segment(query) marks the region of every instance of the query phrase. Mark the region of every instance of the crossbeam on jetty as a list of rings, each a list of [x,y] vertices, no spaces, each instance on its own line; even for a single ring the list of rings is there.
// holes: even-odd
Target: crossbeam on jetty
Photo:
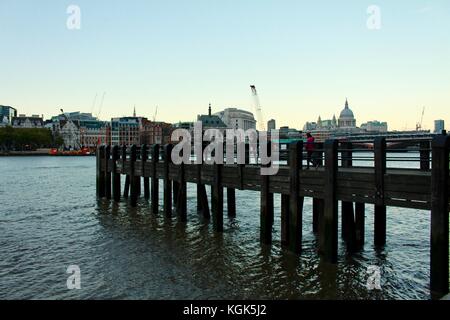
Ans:
[[[197,207],[207,220],[212,214],[213,228],[217,233],[223,231],[224,188],[227,192],[228,215],[236,216],[235,190],[251,190],[261,192],[260,239],[265,245],[272,242],[272,227],[274,219],[274,193],[281,194],[281,240],[283,246],[296,253],[300,253],[302,248],[303,199],[310,196],[313,200],[313,231],[318,233],[320,254],[326,262],[336,263],[338,258],[338,204],[342,206],[341,235],[350,251],[361,249],[365,241],[365,206],[374,205],[374,244],[380,248],[386,244],[386,225],[387,207],[397,207],[427,210],[431,212],[430,268],[430,290],[433,297],[440,298],[449,292],[449,219],[450,197],[449,161],[450,137],[442,134],[431,141],[418,141],[420,169],[387,168],[386,138],[376,138],[373,142],[373,167],[358,167],[353,164],[357,151],[353,143],[334,140],[326,141],[321,149],[316,150],[324,165],[317,169],[306,170],[303,163],[303,145],[301,141],[290,144],[287,149],[287,164],[281,165],[276,175],[260,176],[260,164],[173,164],[171,160],[172,145],[114,146],[100,146],[97,151],[97,196],[118,202],[125,197],[131,206],[137,206],[137,200],[141,193],[141,177],[144,184],[144,197],[151,202],[152,214],[159,214],[159,180],[163,180],[164,192],[163,211],[166,217],[171,217],[174,208],[179,221],[187,221],[187,183],[197,184]],[[206,185],[211,186],[211,214],[208,204]],[[122,174],[126,176],[123,196],[120,187]],[[250,158],[246,147],[246,160]]]

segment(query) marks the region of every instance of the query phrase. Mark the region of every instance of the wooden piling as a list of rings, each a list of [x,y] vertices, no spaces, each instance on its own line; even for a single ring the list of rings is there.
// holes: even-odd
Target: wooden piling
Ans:
[[[289,197],[290,197],[288,222],[289,236],[289,248],[292,252],[299,253],[301,252],[302,244],[302,219],[304,198],[300,196],[300,170],[302,170],[303,156],[303,144],[302,140],[297,142],[294,142],[289,145],[289,158],[290,180],[290,192]]]
[[[223,232],[223,198],[222,175],[222,169],[223,165],[215,163],[213,166],[213,176],[212,193],[212,211],[213,225],[213,229],[218,232]]]
[[[289,244],[289,215],[290,197],[289,195],[281,194],[281,242],[282,246],[286,246],[286,248]]]
[[[124,192],[124,198],[129,198],[130,189],[130,185],[131,181],[130,175],[126,175],[125,179]]]
[[[179,181],[175,180],[172,181],[173,191],[173,204],[175,208],[178,208],[179,197],[180,183]]]
[[[274,210],[273,206],[274,204],[273,200],[274,196],[269,190],[269,175],[261,175],[261,203],[260,226],[261,226],[260,230],[261,242],[265,244],[272,244],[272,226],[274,218]],[[261,148],[266,148],[266,153],[269,158],[271,156],[272,146],[270,142],[258,145]],[[268,163],[260,166],[261,168],[266,167],[270,167],[272,163]]]
[[[227,188],[227,211],[228,217],[234,218],[235,216],[236,218],[236,204],[235,189],[233,188]]]
[[[324,198],[324,216],[321,223],[319,240],[321,244],[321,251],[326,262],[333,263],[337,263],[338,241],[338,204],[336,194],[336,181],[338,165],[338,140],[327,140],[324,145],[325,153]]]
[[[170,178],[169,173],[171,161],[171,155],[173,147],[173,145],[171,144],[166,144],[164,147],[163,157],[164,163],[164,215],[168,218],[172,216],[172,182]]]
[[[110,159],[111,157],[111,148],[110,144],[105,146],[104,159],[104,165],[105,185],[105,195],[106,199],[111,199],[112,194],[111,191],[111,186],[112,182],[111,175],[111,169],[109,166]]]
[[[160,149],[160,145],[158,144],[154,144],[151,148],[151,174],[152,178],[151,199],[151,210],[153,214],[158,214],[159,210],[159,180],[157,174],[157,165],[159,161]]]
[[[196,165],[197,171],[197,212],[201,212],[204,218],[206,219],[210,219],[210,212],[207,193],[206,191],[206,187],[204,183],[202,183],[202,170],[203,164],[198,164]],[[206,143],[202,143],[202,163],[203,161],[203,152],[206,146]]]
[[[135,177],[136,181],[136,192],[138,199],[141,195],[141,177],[143,177],[143,173],[142,175],[138,175]],[[140,147],[136,146],[136,151],[137,149],[136,156],[136,161],[141,161],[141,156]],[[135,168],[136,170],[137,163],[135,164]]]
[[[120,149],[118,145],[114,145],[112,149],[112,188],[113,198],[115,202],[119,202],[121,197],[121,175],[117,170],[117,161],[119,161],[120,157],[119,153]]]
[[[187,187],[185,173],[185,164],[183,163],[179,165],[179,181],[177,184],[177,200],[176,204],[177,214],[178,217],[181,222],[186,222],[187,220]],[[175,193],[175,189],[174,187],[174,191]]]
[[[420,168],[422,171],[426,171],[430,170],[430,141],[422,141],[419,143],[420,155]]]
[[[121,158],[122,164],[122,170],[125,174],[126,172],[125,166],[127,159],[127,149],[126,145],[123,145],[121,149],[122,154]],[[131,175],[127,174],[126,175],[124,186],[124,192],[123,194],[124,198],[128,198],[129,197],[130,185],[130,176]]]
[[[104,159],[105,153],[105,146],[102,145],[97,148],[96,169],[97,193],[97,197],[102,199],[105,195],[105,175],[102,169],[102,160]]]
[[[359,249],[363,248],[365,240],[365,204],[360,202],[356,202],[355,205],[355,248]]]
[[[375,177],[376,191],[375,205],[374,220],[374,240],[375,246],[384,246],[386,242],[386,207],[384,203],[384,176],[386,172],[386,140],[383,136],[375,139],[374,144]]]
[[[136,175],[135,174],[135,169],[137,154],[137,149],[136,145],[132,145],[130,149],[130,204],[132,207],[136,207],[137,205],[138,191],[138,186],[139,180],[138,180]]]
[[[450,137],[441,135],[434,138],[432,145],[432,160],[431,187],[431,237],[430,260],[430,288],[434,297],[439,298],[445,295],[449,292],[449,186],[449,159]]]
[[[341,237],[346,241],[347,249],[351,251],[355,249],[356,234],[356,230],[354,209],[353,202],[349,201],[341,201]],[[353,154],[352,149],[353,147],[351,142],[342,142],[341,145],[341,162],[343,168],[351,168],[353,164],[353,160],[352,158]]]
[[[354,219],[353,202],[343,201],[341,203],[341,236],[346,242],[351,236],[352,230],[351,228],[354,223]],[[352,143],[345,142],[340,144],[342,149],[341,154],[341,162],[343,168],[350,168],[352,165]]]
[[[144,192],[144,198],[147,200],[149,200],[150,196],[150,189],[149,178],[144,176],[145,171],[145,167],[148,159],[148,146],[145,144],[144,143],[141,147],[141,170],[143,178]]]
[[[323,215],[323,199],[315,198],[313,198],[312,201],[312,207],[313,215],[312,219],[313,229],[313,233],[318,233],[319,231],[319,227],[320,223],[319,223],[321,215],[322,217]]]
[[[260,194],[261,200],[260,223],[260,238],[262,243],[267,244],[271,244],[272,240],[272,223],[274,215],[274,195],[269,190],[269,175],[261,175],[261,190]],[[270,142],[265,145],[261,145],[261,147],[267,147],[267,155],[270,156],[271,148]],[[263,165],[260,167],[270,167],[270,162],[269,164]]]

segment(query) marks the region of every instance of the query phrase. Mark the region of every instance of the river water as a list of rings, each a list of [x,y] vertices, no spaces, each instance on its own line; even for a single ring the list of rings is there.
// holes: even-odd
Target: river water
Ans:
[[[259,242],[259,192],[236,191],[237,217],[229,220],[226,215],[226,200],[224,211],[224,233],[214,233],[210,224],[197,215],[195,185],[188,184],[188,223],[179,223],[175,217],[169,221],[160,216],[151,215],[149,204],[142,200],[136,209],[130,208],[125,202],[115,205],[107,201],[97,201],[95,193],[95,157],[70,158],[58,157],[0,157],[0,299],[429,299],[429,244],[430,222],[429,212],[409,209],[388,208],[387,229],[387,245],[382,251],[373,248],[373,208],[366,205],[366,241],[363,252],[347,256],[344,243],[339,241],[339,260],[337,265],[328,265],[321,262],[317,253],[317,239],[312,232],[311,199],[305,199],[303,229],[303,253],[297,256],[280,247],[280,196],[275,196],[275,219],[272,246],[261,246]],[[81,290],[67,290],[67,268],[71,265],[79,266],[81,273]],[[370,290],[366,287],[369,266],[380,267],[381,290]]]

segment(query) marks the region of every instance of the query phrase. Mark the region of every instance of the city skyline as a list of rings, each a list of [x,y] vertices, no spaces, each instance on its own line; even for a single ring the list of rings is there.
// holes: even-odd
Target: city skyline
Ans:
[[[238,107],[255,113],[249,85],[257,85],[265,120],[276,119],[277,125],[301,128],[305,122],[337,115],[343,107],[347,96],[358,125],[371,120],[387,121],[391,130],[413,129],[421,117],[422,109],[426,107],[423,128],[433,130],[434,119],[442,119],[450,123],[448,88],[450,84],[450,63],[447,58],[450,51],[450,4],[444,1],[404,1],[400,3],[377,1],[381,14],[381,30],[369,30],[367,24],[369,2],[353,1],[338,4],[320,1],[316,4],[285,1],[282,7],[278,2],[249,0],[224,2],[196,1],[188,4],[177,1],[166,3],[149,2],[121,3],[74,1],[81,11],[81,30],[67,29],[67,8],[71,3],[4,1],[0,4],[0,37],[6,50],[2,50],[4,76],[0,80],[0,104],[13,106],[22,114],[43,114],[47,117],[57,114],[58,110],[90,112],[102,119],[131,115],[136,104],[137,114],[151,119],[158,105],[158,120],[170,122],[193,121],[198,114],[205,114],[210,101],[214,112],[230,107]],[[106,91],[103,107],[99,115],[99,102]],[[92,108],[96,94],[97,106]]]

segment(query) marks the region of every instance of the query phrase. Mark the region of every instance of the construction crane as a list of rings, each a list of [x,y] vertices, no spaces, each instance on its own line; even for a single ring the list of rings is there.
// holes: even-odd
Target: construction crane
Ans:
[[[420,122],[417,122],[416,125],[416,131],[421,131],[422,129],[423,120],[424,116],[425,108],[424,106],[422,112]]]
[[[258,126],[258,130],[262,131],[266,131],[265,127],[264,118],[263,120],[262,110],[259,99],[256,89],[255,85],[251,85],[250,87],[251,89],[255,107],[257,124]]]
[[[98,119],[101,113],[104,101],[104,100],[106,93],[107,92],[103,92],[103,93],[100,104],[98,112],[96,116],[97,120]]]
[[[157,115],[158,111],[158,106],[156,106],[156,108],[153,118],[153,122],[157,121],[156,120]]]
[[[94,111],[94,110],[96,103],[98,95],[98,93],[95,94],[95,95],[91,109],[91,115]]]

